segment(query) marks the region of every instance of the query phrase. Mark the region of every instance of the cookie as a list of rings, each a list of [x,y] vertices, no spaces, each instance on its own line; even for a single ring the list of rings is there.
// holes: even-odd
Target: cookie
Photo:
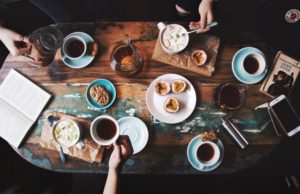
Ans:
[[[103,86],[99,85],[94,85],[94,86],[90,88],[89,93],[90,95],[93,99],[95,101],[101,105],[104,106],[108,104],[110,100],[110,96],[108,92],[107,92]]]

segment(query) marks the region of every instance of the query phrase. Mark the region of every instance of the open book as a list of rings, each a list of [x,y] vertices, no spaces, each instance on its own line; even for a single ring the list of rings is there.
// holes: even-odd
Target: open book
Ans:
[[[12,69],[7,76],[3,82],[0,87],[0,136],[6,140],[9,143],[15,147],[19,147],[23,139],[26,135],[29,130],[39,116],[44,107],[47,103],[51,96],[51,95],[46,92],[29,80],[16,71]]]

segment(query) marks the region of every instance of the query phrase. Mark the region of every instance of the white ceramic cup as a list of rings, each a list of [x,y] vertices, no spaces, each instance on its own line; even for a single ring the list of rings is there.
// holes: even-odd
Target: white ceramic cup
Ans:
[[[76,59],[78,59],[85,55],[87,50],[87,44],[83,38],[77,35],[70,35],[72,36],[67,36],[64,40],[62,45],[62,49],[64,54],[67,58],[75,60]],[[83,51],[77,56],[72,56],[72,54],[70,52],[71,49],[68,47],[72,46],[72,42],[74,41],[80,41],[82,43],[83,47]],[[72,48],[72,49],[76,49],[77,48]]]
[[[52,134],[54,141],[62,147],[67,148],[74,146],[74,145],[80,149],[83,149],[85,145],[81,139],[82,135],[82,131],[81,127],[76,121],[69,119],[61,119],[57,121],[56,121],[52,129]],[[77,135],[78,138],[73,141],[69,144],[66,143],[61,140],[57,139],[54,133],[56,129],[62,122],[69,123],[67,122],[74,124],[72,125],[76,127],[75,128]],[[63,133],[62,133],[62,135],[67,135]]]
[[[189,42],[189,35],[187,34],[187,30],[182,26],[178,24],[172,24],[166,25],[162,22],[159,22],[157,25],[157,26],[159,29],[160,30],[159,35],[159,40],[162,47],[164,51],[168,54],[176,54],[185,49],[187,46]],[[182,43],[183,44],[185,45],[181,48],[183,49],[177,50],[171,50],[164,45],[163,40],[164,33],[167,26],[174,26],[182,29],[183,30],[183,34],[185,34],[184,36],[188,37],[187,38],[186,42]]]
[[[245,56],[245,57],[241,65],[241,69],[243,74],[244,74],[248,77],[255,77],[262,74],[266,69],[266,60],[264,56],[265,55],[263,55],[259,53],[254,52],[252,53],[251,53]],[[244,64],[245,60],[247,57],[251,57],[255,58],[258,63],[258,67],[256,71],[257,72],[251,73],[250,73],[245,69]]]
[[[91,125],[90,130],[91,135],[94,141],[98,144],[106,146],[110,145],[116,142],[116,141],[119,137],[120,133],[120,131],[118,123],[113,117],[107,115],[103,115],[94,119]],[[109,120],[115,124],[116,130],[115,135],[110,139],[104,139],[98,136],[97,131],[97,126],[99,131],[100,126],[98,126],[99,122],[104,119],[107,120]]]
[[[200,164],[199,168],[203,169],[204,167],[211,166],[215,164],[219,161],[220,157],[220,150],[219,146],[215,143],[211,141],[204,141],[206,142],[201,142],[196,150],[196,157],[198,160]],[[201,146],[204,146],[204,144],[208,144],[213,150],[213,155],[209,160],[205,161],[201,161],[198,156],[197,154],[198,150]]]

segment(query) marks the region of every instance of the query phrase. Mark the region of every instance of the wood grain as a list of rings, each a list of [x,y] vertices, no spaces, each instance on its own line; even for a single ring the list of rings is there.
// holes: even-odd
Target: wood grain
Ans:
[[[136,174],[140,173],[173,174],[195,174],[200,172],[193,169],[187,160],[186,153],[187,144],[195,135],[214,127],[225,146],[225,157],[221,167],[210,173],[232,173],[250,167],[268,155],[281,140],[276,136],[265,111],[253,111],[254,107],[271,99],[259,92],[260,83],[250,86],[246,93],[245,105],[240,110],[233,112],[222,112],[213,105],[211,99],[214,89],[218,84],[232,82],[238,83],[231,70],[231,61],[235,53],[242,47],[251,46],[261,49],[270,60],[273,56],[272,49],[262,40],[250,31],[238,31],[233,35],[229,29],[221,29],[217,35],[222,39],[215,65],[215,71],[211,78],[155,61],[151,59],[158,33],[155,22],[102,22],[97,23],[63,24],[57,25],[65,35],[75,31],[83,31],[89,33],[99,45],[99,51],[91,65],[82,69],[72,69],[63,64],[58,53],[54,62],[49,67],[37,68],[33,67],[15,57],[9,56],[6,60],[0,72],[0,83],[5,77],[11,68],[15,68],[39,85],[56,96],[47,109],[55,108],[67,110],[71,113],[77,114],[74,110],[86,115],[90,114],[90,120],[100,114],[111,114],[116,117],[125,116],[127,108],[145,106],[144,96],[148,85],[158,76],[168,73],[176,73],[182,75],[190,80],[196,90],[198,102],[196,111],[184,122],[177,125],[167,125],[154,119],[144,107],[136,115],[144,118],[150,133],[150,139],[145,150],[129,159],[123,169],[123,173]],[[44,149],[36,145],[35,141],[29,141],[40,135],[39,122],[34,127],[27,142],[20,149],[16,150],[23,158],[36,165],[50,170],[66,172],[97,173],[107,173],[107,164],[109,153],[105,154],[103,164],[91,164],[75,158],[64,164],[60,163],[58,152]],[[135,45],[141,50],[145,62],[143,70],[135,76],[128,78],[117,76],[110,67],[110,54],[115,45],[125,39],[128,34]],[[116,84],[119,91],[118,98],[115,105],[105,113],[89,109],[84,101],[84,91],[86,84],[98,78],[106,78]],[[218,128],[220,116],[230,116],[244,132],[251,145],[243,151],[231,141],[221,128]],[[131,89],[126,90],[120,89],[120,85],[131,85],[140,92],[132,96]],[[185,127],[190,127],[193,122],[198,122],[199,126],[194,127],[187,133],[180,133],[178,129]],[[81,102],[63,96],[76,93],[80,94]],[[203,118],[206,125],[201,128],[199,118]],[[135,103],[125,104],[131,100]]]

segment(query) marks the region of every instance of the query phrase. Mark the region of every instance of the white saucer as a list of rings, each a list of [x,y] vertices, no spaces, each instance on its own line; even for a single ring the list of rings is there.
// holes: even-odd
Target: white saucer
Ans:
[[[149,133],[147,127],[143,121],[138,118],[134,117],[124,117],[120,119],[119,118],[118,122],[120,129],[120,135],[128,135],[132,145],[133,146],[134,154],[138,153],[143,150],[147,143],[149,138]]]
[[[220,159],[214,164],[210,166],[206,166],[203,168],[199,168],[199,167],[201,164],[198,159],[197,156],[197,150],[199,146],[202,142],[201,137],[201,135],[199,135],[195,137],[189,142],[187,150],[187,156],[190,163],[194,168],[200,171],[204,172],[208,172],[213,170],[220,166],[221,162],[222,163],[224,156],[224,148],[223,144],[219,138],[216,143],[219,146],[220,150]]]
[[[162,122],[172,124],[178,123],[183,121],[191,115],[195,108],[197,99],[195,90],[193,86],[188,79],[182,76],[177,74],[166,74],[156,78],[150,85],[148,88],[146,96],[146,102],[148,109],[153,116]],[[164,96],[159,96],[155,91],[155,85],[158,80],[163,80],[171,84],[174,79],[179,79],[185,81],[187,88],[183,93],[177,94],[171,92]],[[167,98],[171,97],[177,98],[180,104],[180,110],[175,113],[170,113],[164,110],[164,104]]]
[[[259,49],[252,47],[245,47],[236,52],[233,58],[232,63],[232,69],[233,73],[238,80],[243,83],[248,84],[253,84],[257,83],[263,79],[266,76],[267,72],[267,67],[264,72],[254,77],[249,77],[243,74],[241,68],[245,57],[252,53],[255,53],[261,55],[266,61],[266,58],[264,54]]]
[[[95,57],[96,56],[93,56],[86,54],[80,58],[78,59],[71,59],[65,56],[65,55],[62,50],[64,49],[61,49],[61,57],[63,62],[68,66],[75,69],[79,69],[87,66],[92,62]],[[82,32],[76,32],[69,34],[65,39],[70,36],[75,35],[79,36],[83,39],[84,39],[87,44],[87,46],[90,42],[94,42],[94,40],[91,36],[86,33]]]

